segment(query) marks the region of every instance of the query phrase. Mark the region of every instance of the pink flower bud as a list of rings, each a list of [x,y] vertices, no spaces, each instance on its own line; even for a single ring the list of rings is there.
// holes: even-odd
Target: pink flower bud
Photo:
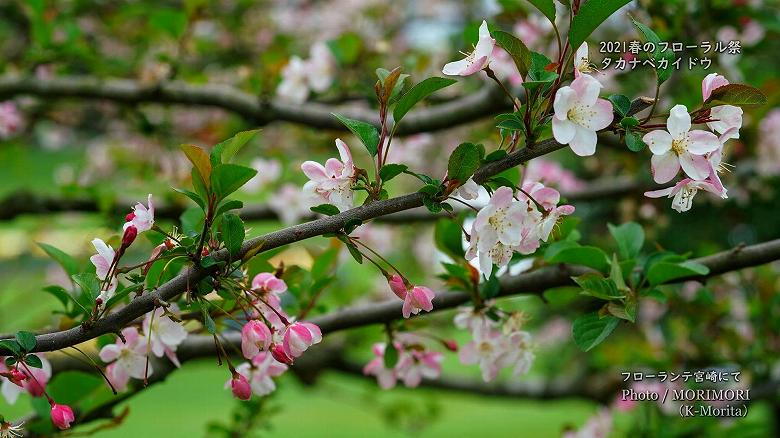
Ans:
[[[31,396],[36,397],[41,397],[45,392],[44,382],[37,379],[31,379],[26,383],[25,387],[27,391]]]
[[[283,348],[288,357],[296,358],[300,356],[312,345],[319,343],[322,337],[319,327],[314,324],[305,322],[295,322],[287,327],[283,336]]]
[[[235,373],[233,378],[231,382],[231,386],[232,392],[235,397],[240,400],[248,400],[252,397],[252,392],[250,384],[245,376],[238,373]]]
[[[20,386],[21,386],[21,382],[25,381],[28,377],[26,374],[19,370],[15,368],[10,370],[10,380],[14,383]]]
[[[448,340],[443,340],[442,343],[448,350],[453,352],[457,352],[459,347],[456,341],[451,339],[446,339]]]
[[[125,221],[128,222],[132,221],[135,217],[135,213],[133,212],[129,213],[128,213],[125,218]]]
[[[284,349],[282,345],[278,344],[275,344],[271,346],[270,350],[273,357],[275,359],[279,362],[284,364],[291,365],[293,364],[293,359],[288,356]]]
[[[51,408],[51,417],[53,424],[57,427],[62,430],[69,429],[71,424],[75,419],[74,414],[72,410],[69,406],[57,404],[52,401]]]
[[[122,239],[122,247],[127,248],[133,243],[136,238],[138,233],[136,227],[131,225],[125,229]]]
[[[407,288],[402,277],[398,274],[394,274],[388,278],[388,283],[393,293],[397,295],[401,300],[405,299],[407,292]]]
[[[263,323],[257,320],[251,320],[242,328],[241,335],[241,347],[244,357],[251,360],[253,358],[262,350],[267,350],[271,343],[272,339],[272,335],[270,329]]]

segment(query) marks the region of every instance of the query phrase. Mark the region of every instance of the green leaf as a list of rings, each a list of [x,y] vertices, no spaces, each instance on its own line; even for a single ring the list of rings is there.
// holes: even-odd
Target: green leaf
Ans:
[[[344,240],[345,243],[351,255],[359,264],[363,264],[363,258],[362,254],[358,249],[355,244],[354,244],[348,240]]]
[[[574,242],[566,241],[567,245],[572,244],[576,245],[563,248],[550,254],[551,246],[545,254],[546,261],[553,263],[567,263],[577,265],[581,265],[590,267],[602,272],[606,272],[609,267],[609,262],[606,253],[597,247],[589,246],[580,246]],[[564,242],[555,242],[559,244]]]
[[[498,45],[506,51],[512,58],[519,72],[524,79],[527,76],[529,68],[531,64],[531,52],[523,42],[511,34],[501,30],[496,30],[492,35]]]
[[[470,178],[479,167],[481,159],[479,149],[472,143],[462,143],[455,149],[449,158],[447,178],[464,184]]]
[[[643,229],[640,225],[634,222],[628,222],[617,226],[608,223],[608,230],[617,243],[621,259],[631,259],[636,257],[639,253],[644,243],[645,237]]]
[[[226,200],[221,203],[216,212],[214,216],[218,216],[222,214],[231,210],[237,210],[243,208],[243,202],[236,200]]]
[[[618,290],[617,286],[613,280],[605,278],[600,274],[594,273],[588,273],[577,277],[573,277],[573,280],[582,288],[584,293],[591,296],[608,301],[616,299],[624,298],[625,294]]]
[[[572,329],[574,341],[580,349],[587,352],[599,344],[611,334],[617,326],[619,319],[613,316],[609,316],[599,317],[597,311],[580,316],[573,323]]]
[[[435,242],[438,249],[450,256],[455,260],[463,259],[465,253],[462,244],[462,238],[461,222],[450,219],[441,219],[436,222],[434,233]]]
[[[391,369],[395,367],[399,359],[399,353],[395,346],[391,343],[387,343],[384,354],[384,364],[385,368]]]
[[[211,151],[210,156],[210,161],[213,167],[223,163],[229,163],[235,154],[255,136],[261,129],[256,129],[254,130],[242,131],[230,138],[214,146]]]
[[[576,51],[597,27],[616,11],[630,2],[632,0],[592,0],[583,4],[574,18],[569,32],[569,39],[571,48]]]
[[[379,132],[376,127],[368,123],[358,120],[350,119],[335,113],[331,113],[360,140],[372,156],[377,156],[379,137]]]
[[[553,0],[528,0],[534,6],[554,24],[555,24],[555,20],[556,12]]]
[[[100,283],[97,277],[94,273],[81,273],[70,276],[80,287],[84,296],[89,299],[90,302],[95,300],[99,294]]]
[[[636,117],[633,116],[623,117],[620,123],[620,125],[627,129],[632,128],[638,126],[640,122],[639,121]]]
[[[42,368],[43,364],[41,360],[38,356],[30,354],[31,355],[26,355],[24,358],[24,362],[31,367],[38,368]]]
[[[183,194],[195,202],[200,207],[205,210],[206,206],[205,200],[198,194],[188,190],[181,188],[173,188],[173,190],[179,193]]]
[[[767,105],[767,98],[762,91],[752,86],[741,84],[727,84],[713,90],[709,98],[704,103],[702,108],[710,108],[722,105],[747,106]]]
[[[208,190],[210,186],[212,167],[209,156],[203,149],[197,146],[189,144],[181,144],[180,148],[191,162],[193,164],[195,172],[203,186]]]
[[[237,215],[230,213],[225,213],[222,217],[222,239],[231,256],[235,256],[240,250],[245,237],[245,230],[243,222]]]
[[[481,296],[486,299],[490,299],[495,297],[499,294],[500,290],[500,283],[496,274],[496,269],[493,270],[489,278],[484,282],[479,285],[480,293]]]
[[[657,34],[647,26],[637,21],[632,17],[630,17],[632,22],[643,36],[645,41],[652,42],[655,46],[655,50],[652,57],[656,65],[655,69],[657,77],[657,83],[659,86],[671,77],[673,70],[673,64],[675,60],[675,53],[668,47],[662,51],[660,43],[661,41]],[[663,60],[665,60],[666,67],[661,68],[659,63]]]
[[[617,259],[617,255],[613,253],[612,262],[611,260],[610,277],[609,275],[610,280],[614,282],[618,290],[623,291],[629,290],[625,282],[621,265]]]
[[[65,306],[67,307],[68,302],[75,301],[65,289],[60,286],[54,285],[51,285],[43,288],[43,290],[56,298]]]
[[[630,109],[631,105],[631,101],[627,96],[620,94],[613,94],[608,97],[609,101],[612,102],[614,108],[616,112],[623,116],[627,115]]]
[[[69,276],[76,274],[79,270],[78,264],[74,258],[61,250],[49,244],[37,242],[37,245],[61,266]]]
[[[484,159],[485,162],[489,162],[496,161],[505,157],[508,155],[507,151],[502,149],[499,149],[488,154]]]
[[[408,166],[401,164],[388,163],[384,165],[380,170],[380,178],[386,182],[392,179],[408,170]]]
[[[401,120],[416,104],[429,95],[458,81],[447,78],[435,77],[431,77],[420,82],[414,86],[401,97],[398,99],[393,112],[393,119],[397,125]]]
[[[625,136],[625,142],[628,149],[634,152],[638,152],[642,150],[648,146],[644,142],[642,138],[637,132],[631,131],[626,131]]]
[[[397,79],[390,94],[388,101],[389,105],[395,102],[403,89],[405,81],[409,76],[408,74],[400,74]],[[376,73],[382,84],[386,86],[386,78],[392,73],[388,70],[383,68],[377,68]]]
[[[672,263],[663,261],[653,264],[647,272],[647,278],[651,286],[653,286],[684,278],[695,277],[709,274],[709,267],[695,262],[689,261],[678,263]]]
[[[339,209],[335,206],[331,204],[323,204],[309,208],[313,212],[318,213],[330,216],[332,216],[340,213]]]
[[[311,270],[311,275],[314,280],[326,278],[335,265],[339,253],[338,248],[330,248],[317,256],[314,260]]]
[[[20,331],[15,334],[15,338],[17,342],[21,348],[23,352],[30,352],[35,348],[36,342],[35,334],[27,331]]]
[[[361,220],[357,218],[351,218],[346,221],[343,228],[345,233],[348,234],[352,233],[355,229],[363,224],[362,220]]]
[[[159,8],[155,10],[152,10],[149,19],[149,26],[167,34],[174,39],[178,39],[182,37],[187,28],[188,16],[184,11],[171,8]]]
[[[10,368],[11,367],[17,363],[17,361],[15,357],[7,357],[6,356],[5,361],[6,366]]]
[[[208,332],[208,333],[212,334],[216,334],[216,323],[210,315],[208,311],[208,305],[209,307],[208,301],[202,299],[199,303],[203,319],[204,326]]]
[[[0,340],[0,352],[3,349],[7,350],[13,353],[13,355],[17,355],[21,354],[21,348],[17,342],[13,340],[7,339],[3,339],[5,340]],[[1,356],[5,354],[0,354]]]
[[[257,174],[257,170],[247,167],[234,164],[219,164],[213,168],[211,179],[211,183],[214,193],[218,200],[223,199],[237,190]]]

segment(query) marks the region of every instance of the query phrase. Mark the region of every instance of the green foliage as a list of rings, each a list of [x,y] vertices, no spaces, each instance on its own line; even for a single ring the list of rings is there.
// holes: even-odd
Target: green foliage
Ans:
[[[462,222],[458,220],[446,219],[441,219],[436,222],[434,233],[434,238],[437,248],[455,260],[459,260],[463,259],[465,252],[462,245],[462,229],[461,231]]]
[[[382,166],[379,173],[382,180],[386,182],[392,179],[408,170],[408,166],[401,164],[388,163]]]
[[[384,355],[384,364],[385,368],[389,368],[392,369],[397,363],[399,359],[399,352],[395,346],[391,341],[386,344]]]
[[[243,222],[236,214],[226,213],[221,217],[223,218],[221,223],[222,231],[221,236],[223,242],[231,255],[232,256],[237,255],[240,250],[245,237],[245,231]]]
[[[392,88],[389,92],[389,95],[387,99],[388,104],[394,103],[400,95],[403,89],[406,80],[410,75],[398,73],[393,82],[393,77],[391,77],[392,84]],[[380,82],[387,92],[387,87],[391,84],[386,82],[387,78],[391,76],[391,71],[383,68],[377,68],[376,73]]]
[[[527,75],[531,64],[531,52],[522,41],[511,34],[501,30],[497,30],[492,33],[493,38],[496,40],[497,45],[504,49],[512,58],[519,72],[524,79]]]
[[[193,184],[196,184],[196,178],[207,191],[210,187],[211,183],[212,164],[209,155],[201,148],[197,146],[188,144],[183,144],[179,146],[193,165]]]
[[[655,32],[645,25],[635,20],[631,16],[631,20],[643,36],[646,41],[654,43],[655,47],[655,50],[653,54],[653,59],[655,63],[655,69],[657,77],[657,83],[659,86],[671,77],[674,68],[673,64],[675,60],[675,55],[671,48],[662,49],[660,45],[661,41]],[[666,61],[666,67],[661,69],[660,62],[664,60]]]
[[[625,139],[626,145],[628,149],[634,152],[638,152],[642,150],[647,147],[646,143],[643,141],[642,137],[638,132],[628,130],[625,134]]]
[[[545,260],[551,263],[567,263],[577,265],[587,266],[602,272],[606,272],[609,267],[609,261],[606,253],[597,247],[589,246],[582,246],[575,242],[566,240],[553,243],[549,246],[544,255]]]
[[[70,276],[74,282],[79,285],[82,291],[81,297],[86,301],[86,306],[91,306],[91,304],[98,296],[100,292],[100,285],[97,276],[93,273],[81,273]],[[80,302],[84,303],[81,299]]]
[[[709,98],[704,103],[702,108],[706,109],[722,105],[730,105],[744,107],[763,105],[767,105],[767,98],[762,91],[752,86],[741,84],[727,84],[713,90]]]
[[[462,143],[455,149],[449,158],[447,178],[450,180],[457,181],[462,184],[466,182],[474,173],[479,168],[482,157],[479,148],[472,143]]]
[[[613,316],[600,316],[598,312],[591,312],[580,316],[573,322],[572,329],[574,341],[580,349],[587,352],[605,340],[614,330],[617,326],[619,319]]]
[[[337,61],[343,66],[349,65],[354,63],[358,60],[362,47],[362,38],[356,33],[349,32],[341,35],[335,39],[327,41],[327,44]]]
[[[574,16],[569,33],[569,40],[571,48],[576,51],[597,27],[616,11],[630,2],[630,0],[599,0],[597,1],[588,1],[583,4],[576,16]]]
[[[572,279],[583,289],[583,293],[607,301],[615,299],[620,299],[625,297],[625,294],[618,290],[616,283],[610,278],[604,278],[601,274],[595,273],[587,273]]]
[[[629,222],[616,226],[608,223],[609,231],[618,245],[619,253],[622,259],[628,259],[635,258],[639,253],[644,243],[645,238],[644,231],[640,225],[634,222]]]
[[[398,99],[393,112],[393,117],[397,125],[408,112],[413,107],[427,96],[456,82],[456,80],[438,77],[432,77],[424,80],[414,86],[401,97]]]
[[[332,216],[340,213],[339,209],[335,205],[329,204],[321,204],[310,208],[311,211],[317,213]]]
[[[609,100],[613,105],[614,110],[619,114],[623,116],[627,115],[630,109],[631,105],[631,100],[627,96],[620,94],[613,94],[608,97]]]
[[[76,274],[79,270],[78,262],[72,257],[58,248],[48,244],[39,242],[37,245],[61,266],[69,276]]]
[[[257,170],[247,167],[234,164],[220,164],[213,167],[211,178],[211,185],[215,196],[217,200],[223,199],[240,188],[257,174]]]
[[[38,356],[34,355],[27,355],[24,357],[24,361],[28,366],[36,368],[42,368],[43,364],[41,360]]]
[[[21,348],[22,352],[29,352],[33,350],[36,345],[36,341],[35,334],[27,331],[20,331],[15,334],[15,338],[17,342]]]
[[[648,281],[651,286],[659,285],[674,280],[703,276],[709,274],[709,268],[696,262],[688,261],[676,263],[665,261],[661,261],[651,265],[646,273]]]
[[[556,12],[553,0],[527,0],[535,7],[546,17],[555,25]]]
[[[378,129],[371,124],[358,120],[350,119],[335,113],[331,113],[359,139],[372,156],[376,156],[378,151],[379,137],[380,137]]]
[[[261,129],[256,129],[254,130],[242,131],[230,138],[214,146],[210,154],[210,161],[213,167],[223,163],[229,163],[238,151],[250,141]]]

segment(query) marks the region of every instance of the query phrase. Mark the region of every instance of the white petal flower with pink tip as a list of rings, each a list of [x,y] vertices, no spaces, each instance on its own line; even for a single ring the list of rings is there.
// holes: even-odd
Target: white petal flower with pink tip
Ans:
[[[180,367],[180,363],[176,355],[176,349],[186,338],[188,334],[182,325],[166,315],[162,308],[157,308],[153,311],[146,314],[142,324],[144,336],[151,348],[152,353],[157,357],[167,356],[175,366]],[[178,308],[172,304],[170,310],[174,312],[178,311]]]
[[[735,138],[739,138],[739,130],[742,126],[742,121],[743,111],[740,107],[729,105],[720,105],[710,109],[710,117],[713,121],[707,122],[707,126],[712,130],[720,134],[723,142],[729,139]],[[715,73],[711,73],[704,78],[702,82],[702,96],[705,102],[711,95],[712,91],[730,83],[725,77]]]
[[[528,194],[546,210],[542,213],[543,217],[538,222],[538,238],[545,242],[547,241],[554,227],[562,216],[571,215],[575,210],[574,206],[570,205],[557,206],[560,200],[560,193],[556,190],[549,187],[545,187],[541,182],[528,182],[524,184],[523,189]],[[527,200],[529,207],[535,207],[531,203],[532,201],[523,193],[517,196],[521,200]]]
[[[494,380],[498,374],[500,370],[508,364],[507,350],[508,344],[506,337],[503,336],[500,331],[492,328],[484,327],[478,327],[473,333],[473,340],[462,347],[459,352],[459,358],[462,363],[468,365],[479,364],[482,373],[483,381],[488,382]]]
[[[283,100],[293,103],[299,104],[305,102],[309,96],[308,77],[308,63],[297,56],[292,56],[287,64],[283,69],[281,73],[282,79],[276,90],[276,94]]]
[[[294,359],[301,356],[308,348],[315,344],[319,343],[322,339],[322,335],[318,326],[314,324],[306,322],[296,322],[289,325],[286,329],[283,335],[283,347],[284,351],[289,358]]]
[[[557,92],[554,101],[554,115],[552,119],[552,129],[555,140],[562,144],[568,144],[574,153],[580,156],[589,156],[595,153],[597,141],[596,132],[609,126],[613,120],[613,112],[612,105],[608,100],[598,98],[602,86],[593,76],[582,73],[568,86],[561,87]]]
[[[266,324],[258,320],[251,320],[243,326],[241,333],[241,350],[245,358],[251,359],[264,350],[268,350],[272,341],[272,333]]]
[[[332,157],[327,160],[325,166],[313,161],[306,161],[301,166],[302,171],[311,180],[304,185],[303,191],[311,196],[319,202],[331,203],[343,211],[353,207],[354,192],[352,188],[355,181],[356,171],[349,148],[341,139],[336,139],[336,145],[340,153],[341,161]]]
[[[395,368],[386,368],[385,363],[384,356],[386,348],[386,343],[375,343],[372,348],[372,352],[376,356],[363,367],[363,375],[371,375],[375,376],[381,389],[388,389],[392,388],[396,385],[397,379]]]
[[[651,160],[654,179],[657,183],[666,183],[676,176],[681,167],[690,178],[697,180],[703,180],[710,175],[710,166],[704,155],[718,149],[721,145],[717,136],[711,132],[700,130],[691,130],[691,117],[684,105],[676,105],[672,109],[667,120],[667,131],[655,130],[644,135],[643,140],[654,154]]]
[[[261,352],[252,359],[252,364],[248,363],[243,363],[235,368],[237,373],[248,380],[252,391],[255,395],[262,396],[268,395],[276,389],[276,385],[272,378],[283,374],[289,367],[275,360],[272,355],[266,352]],[[225,383],[225,388],[233,388],[233,380],[232,378]]]
[[[441,373],[441,363],[444,358],[442,352],[430,351],[421,351],[414,349],[409,349],[403,354],[401,354],[395,368],[397,377],[402,380],[405,386],[411,388],[417,387],[421,383],[422,378],[433,379],[437,378]]]
[[[133,212],[126,216],[126,222],[123,227],[125,231],[130,225],[135,226],[138,233],[150,230],[154,224],[154,207],[151,194],[149,194],[147,199],[148,207],[139,202],[133,208]]]
[[[479,39],[474,51],[468,53],[464,59],[446,64],[442,69],[442,73],[446,75],[468,76],[480,71],[489,65],[496,40],[491,37],[486,21],[483,21],[479,28]]]
[[[581,73],[589,73],[593,71],[592,67],[590,65],[589,54],[589,50],[587,42],[583,42],[576,52],[574,61],[575,73],[577,76]]]
[[[152,374],[152,368],[151,363],[147,363],[147,341],[139,335],[138,330],[134,327],[127,327],[121,332],[126,342],[118,338],[115,343],[104,346],[100,351],[99,356],[106,363],[111,362],[106,370],[106,374],[109,380],[116,389],[120,391],[125,389],[130,378],[143,379],[144,377]]]
[[[657,198],[665,196],[669,198],[673,198],[672,204],[672,208],[676,211],[681,213],[690,210],[694,196],[697,194],[698,190],[704,190],[712,193],[722,198],[727,198],[726,190],[722,185],[718,186],[711,178],[703,181],[699,181],[689,178],[685,178],[672,187],[658,190],[645,192],[644,195],[651,198]]]

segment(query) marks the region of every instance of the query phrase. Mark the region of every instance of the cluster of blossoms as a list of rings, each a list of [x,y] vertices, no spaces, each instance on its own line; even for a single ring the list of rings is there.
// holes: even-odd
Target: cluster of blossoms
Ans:
[[[293,103],[302,103],[307,100],[311,91],[320,93],[326,91],[331,85],[335,75],[336,61],[327,45],[323,42],[318,42],[311,46],[309,58],[305,60],[297,56],[292,56],[282,72],[282,80],[276,90],[278,97]]]
[[[8,138],[20,131],[23,123],[23,119],[17,107],[13,101],[6,101],[4,102],[0,102],[0,139]]]
[[[75,418],[73,411],[69,406],[56,403],[46,391],[46,385],[52,376],[51,364],[42,355],[30,355],[37,357],[41,363],[41,368],[31,368],[23,362],[16,362],[10,369],[6,364],[6,358],[0,356],[0,375],[3,379],[0,385],[0,392],[9,404],[14,404],[22,392],[26,392],[33,397],[45,397],[50,405],[50,414],[53,424],[61,430],[68,429]],[[21,431],[21,424],[15,426],[5,422],[0,417],[0,432],[9,433],[2,436],[22,436],[16,433]]]
[[[508,265],[513,253],[531,254],[536,251],[542,241],[546,242],[559,219],[574,212],[574,207],[570,205],[558,205],[560,198],[559,192],[538,182],[526,182],[517,195],[510,187],[500,187],[494,192],[487,205],[480,209],[471,227],[468,249],[466,255],[467,260],[478,258],[480,270],[487,278],[491,275],[494,264],[500,267]]]
[[[530,333],[522,330],[526,317],[521,312],[511,313],[505,313],[492,306],[490,301],[485,306],[478,309],[474,307],[461,307],[454,319],[455,324],[458,328],[470,330],[472,337],[472,341],[462,347],[459,352],[459,360],[466,365],[478,364],[482,373],[483,380],[487,382],[492,381],[503,368],[513,368],[513,375],[518,376],[528,372],[535,358]]]
[[[716,106],[697,115],[696,122],[704,122],[712,132],[703,130],[691,130],[692,118],[685,106],[677,104],[671,110],[666,124],[667,130],[655,130],[646,134],[643,139],[653,153],[652,162],[652,171],[655,181],[659,183],[667,183],[676,177],[682,167],[685,177],[671,187],[644,193],[649,197],[659,197],[666,196],[673,199],[672,208],[679,212],[688,211],[698,190],[704,190],[722,198],[727,198],[727,192],[717,173],[723,169],[722,162],[723,150],[727,140],[739,138],[739,131],[742,125],[742,108],[730,105]],[[702,97],[705,102],[715,89],[730,84],[726,78],[713,72],[704,78],[702,85]]]
[[[170,313],[178,310],[175,305],[171,305],[168,309],[158,308],[146,314],[142,323],[142,330],[141,334],[136,327],[128,327],[122,330],[122,337],[117,339],[115,343],[106,345],[100,350],[99,356],[104,362],[109,363],[106,369],[106,376],[113,387],[118,391],[122,391],[126,389],[130,378],[145,379],[152,374],[153,369],[148,357],[150,351],[156,357],[166,357],[178,368],[180,363],[176,355],[176,349],[186,338],[188,334],[185,328],[178,322],[171,318]]]
[[[375,343],[371,349],[376,357],[366,364],[363,370],[363,374],[375,376],[379,385],[383,389],[393,388],[399,380],[407,387],[412,388],[416,387],[421,383],[422,378],[435,379],[441,374],[441,363],[444,359],[442,352],[432,351],[427,349],[419,335],[408,333],[396,334],[393,340],[393,345],[398,354],[395,364],[388,368],[385,356],[387,348],[387,343]],[[447,348],[453,351],[457,350],[457,345],[452,341],[441,341]]]
[[[133,207],[133,211],[126,216],[120,247],[117,251],[102,240],[98,238],[93,239],[92,243],[98,253],[92,256],[90,260],[95,267],[98,279],[102,282],[99,296],[95,299],[98,306],[103,304],[111,298],[116,290],[118,284],[116,268],[120,259],[126,250],[135,240],[138,234],[152,229],[154,222],[154,207],[151,194],[148,194],[147,207],[139,202]]]
[[[357,170],[354,164],[350,150],[346,143],[337,138],[335,142],[341,159],[331,158],[326,161],[325,165],[312,161],[306,161],[301,166],[302,171],[310,180],[304,186],[303,191],[310,199],[313,206],[323,203],[330,203],[343,211],[354,207],[354,192],[352,188],[356,181],[357,175]]]
[[[290,365],[310,347],[322,341],[322,333],[317,325],[301,321],[295,321],[282,310],[280,295],[288,290],[285,282],[271,273],[260,273],[255,276],[251,283],[252,309],[247,322],[241,330],[241,350],[244,357],[250,361],[231,369],[232,377],[226,384],[226,388],[231,388],[233,395],[240,400],[249,400],[253,393],[261,397],[275,391],[275,384],[272,378],[280,375],[286,371]]]

